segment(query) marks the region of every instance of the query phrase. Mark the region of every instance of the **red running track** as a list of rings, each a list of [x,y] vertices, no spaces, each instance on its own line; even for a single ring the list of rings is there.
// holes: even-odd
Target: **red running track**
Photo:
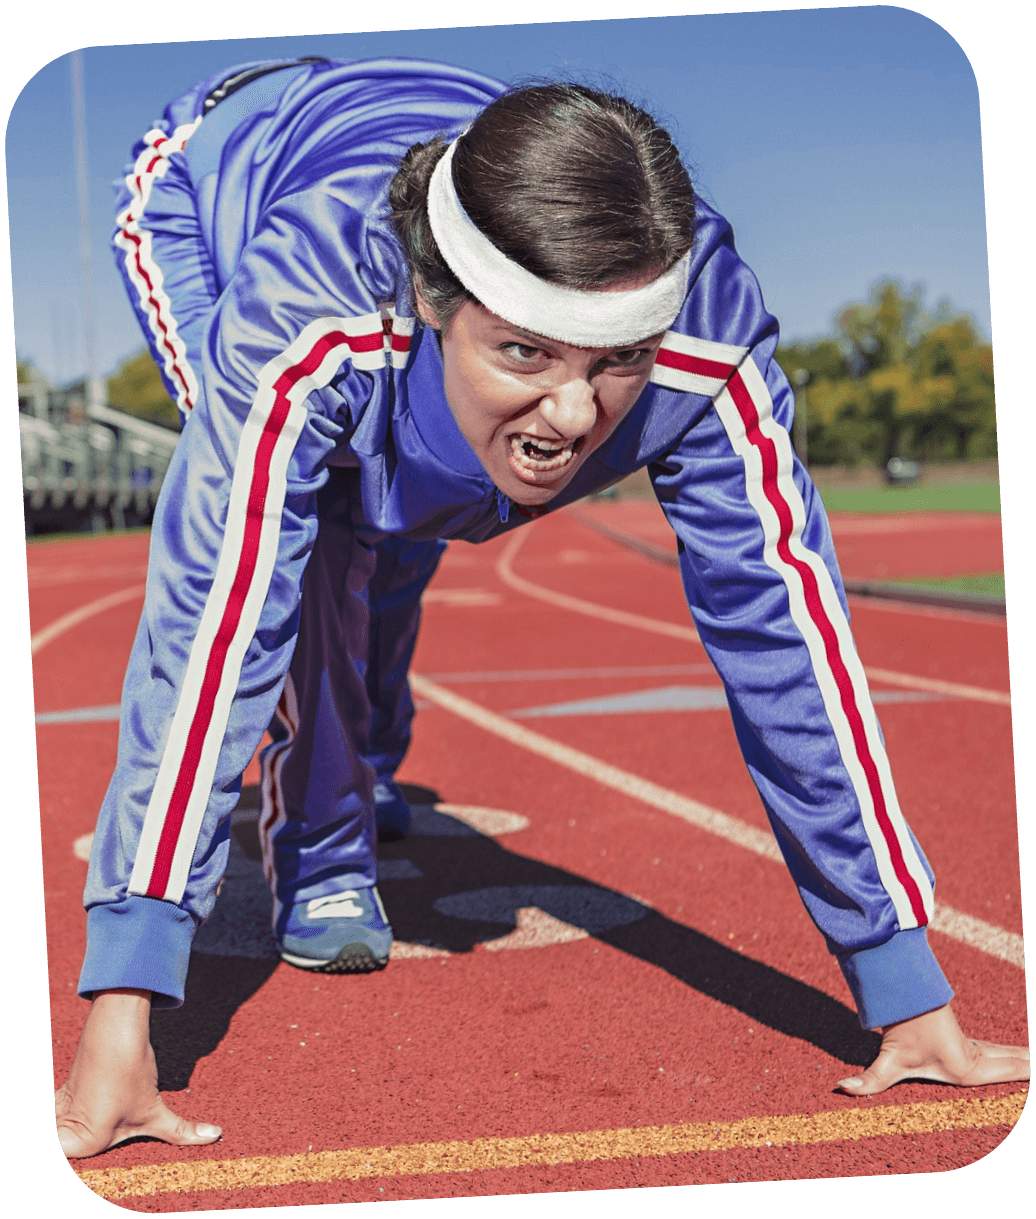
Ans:
[[[1019,1084],[967,1092],[911,1083],[864,1103],[833,1092],[834,1081],[873,1052],[874,1038],[859,1031],[844,984],[780,865],[524,749],[434,704],[423,704],[403,775],[415,799],[447,806],[421,812],[418,836],[383,849],[381,890],[403,949],[381,975],[317,978],[278,963],[267,940],[247,806],[234,824],[235,856],[214,920],[200,934],[183,1009],[153,1019],[161,1082],[178,1111],[224,1125],[219,1145],[182,1151],[152,1142],[130,1144],[75,1166],[94,1189],[133,1210],[164,1211],[938,1171],[974,1162],[1002,1141],[1021,1104]],[[698,644],[564,610],[511,588],[498,574],[507,539],[481,546],[452,545],[430,591],[415,669],[439,686],[498,714],[676,686],[718,687]],[[938,901],[1017,937],[1021,931],[1009,707],[963,698],[883,703],[878,707],[903,807],[939,877]],[[38,739],[56,1078],[65,1076],[87,1008],[73,994],[84,943],[82,838],[90,833],[116,754],[115,722],[40,723]],[[513,722],[765,831],[766,823],[722,708],[625,714],[515,716]],[[690,626],[676,571],[615,544],[562,511],[527,528],[513,570],[536,586],[658,621]],[[854,627],[865,665],[1007,693],[1006,632],[1002,620],[854,604]],[[39,650],[34,669],[38,713],[116,704],[140,602],[132,599],[83,621]],[[147,539],[136,536],[33,545],[29,557],[33,632],[88,602],[142,582]],[[1014,964],[934,930],[931,941],[958,992],[957,1011],[966,1030],[1013,1044],[1026,1041],[1023,974]],[[886,562],[897,575],[901,547],[918,554],[992,538],[991,532],[953,520],[886,535]],[[642,506],[598,503],[592,509],[645,528]],[[664,1136],[679,1150],[660,1154],[649,1145],[654,1127],[678,1127]],[[567,1136],[561,1151],[535,1152],[535,1135]],[[360,1151],[356,1164],[310,1153]],[[947,1102],[986,1106],[947,1118]]]

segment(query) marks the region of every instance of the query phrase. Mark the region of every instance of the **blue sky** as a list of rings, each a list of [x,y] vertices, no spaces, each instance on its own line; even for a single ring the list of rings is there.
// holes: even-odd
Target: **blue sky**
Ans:
[[[143,344],[108,251],[113,180],[122,173],[130,148],[173,97],[207,74],[252,59],[311,53],[347,57],[399,54],[454,62],[505,79],[532,74],[564,74],[610,82],[654,110],[676,136],[702,193],[732,220],[739,248],[758,276],[788,340],[827,334],[840,307],[862,296],[883,275],[925,285],[930,303],[947,298],[989,336],[990,324],[977,87],[965,53],[938,24],[905,9],[874,7],[376,33],[91,47],[84,50],[98,372],[106,373]],[[70,56],[50,62],[27,83],[14,105],[6,135],[17,351],[58,380],[82,373],[85,360],[72,132]]]

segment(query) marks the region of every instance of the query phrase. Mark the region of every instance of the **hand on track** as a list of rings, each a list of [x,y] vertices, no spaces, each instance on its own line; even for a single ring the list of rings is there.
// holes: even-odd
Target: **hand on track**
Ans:
[[[68,1079],[55,1093],[56,1120],[62,1149],[69,1158],[92,1156],[132,1137],[149,1136],[180,1146],[210,1143],[221,1137],[220,1127],[181,1119],[166,1106],[158,1091],[156,1059],[148,1037],[149,992],[123,990],[106,992],[95,996]]]
[[[876,1094],[903,1080],[916,1079],[966,1086],[1029,1080],[1029,1049],[971,1040],[964,1036],[949,1005],[890,1026],[883,1030],[882,1046],[877,1058],[862,1075],[841,1080],[837,1086],[847,1093],[860,1096]]]

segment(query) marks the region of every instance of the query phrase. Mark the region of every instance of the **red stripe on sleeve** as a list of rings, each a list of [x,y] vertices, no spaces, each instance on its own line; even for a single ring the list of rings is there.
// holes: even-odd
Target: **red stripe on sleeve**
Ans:
[[[210,725],[228,651],[236,633],[256,568],[273,452],[291,410],[290,392],[302,378],[315,372],[329,351],[348,340],[342,332],[334,332],[319,339],[304,359],[281,374],[273,386],[275,400],[262,432],[253,464],[241,551],[225,609],[210,650],[195,710],[187,736],[183,757],[164,820],[146,893],[151,897],[163,897],[167,887],[177,843],[193,788],[205,738]]]
[[[889,851],[894,871],[906,893],[919,926],[927,925],[928,919],[918,885],[906,866],[899,840],[889,816],[878,770],[870,750],[850,677],[843,660],[835,630],[823,606],[815,574],[811,568],[792,554],[789,544],[793,523],[790,507],[780,491],[777,480],[778,462],[776,446],[761,430],[757,409],[740,375],[736,374],[729,383],[730,393],[744,425],[748,441],[758,452],[762,461],[764,494],[777,515],[779,523],[777,551],[783,562],[793,568],[802,579],[807,610],[823,641],[827,660],[838,689],[842,707],[848,721],[857,753],[865,774],[880,829]]]
[[[704,377],[725,381],[735,372],[735,366],[677,351],[663,346],[658,351],[655,362],[687,373],[691,373]]]

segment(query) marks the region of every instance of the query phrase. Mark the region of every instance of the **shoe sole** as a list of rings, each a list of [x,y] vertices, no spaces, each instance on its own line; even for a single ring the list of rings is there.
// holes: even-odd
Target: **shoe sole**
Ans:
[[[293,966],[313,972],[336,973],[366,973],[375,972],[385,968],[389,958],[380,958],[373,953],[369,946],[361,942],[346,945],[331,961],[298,956],[282,951],[280,955],[282,959]]]

